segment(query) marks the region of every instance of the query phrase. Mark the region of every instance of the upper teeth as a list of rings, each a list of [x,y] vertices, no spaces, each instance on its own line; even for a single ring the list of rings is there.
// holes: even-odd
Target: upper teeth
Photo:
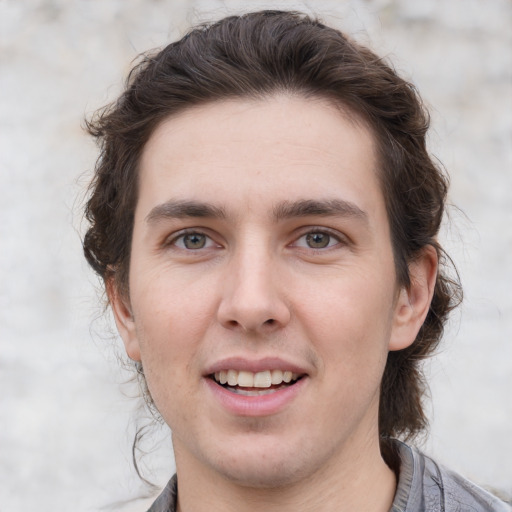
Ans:
[[[216,381],[222,384],[227,384],[230,386],[253,387],[260,388],[268,388],[272,385],[278,385],[282,383],[288,383],[299,378],[299,374],[290,371],[272,370],[268,370],[254,373],[249,371],[239,371],[231,369],[217,372],[214,375]]]

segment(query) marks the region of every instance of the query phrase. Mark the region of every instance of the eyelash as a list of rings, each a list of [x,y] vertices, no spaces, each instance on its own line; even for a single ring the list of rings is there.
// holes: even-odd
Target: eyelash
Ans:
[[[324,228],[318,228],[310,227],[292,242],[289,246],[311,251],[320,252],[326,251],[340,245],[347,245],[347,241],[340,233]],[[213,246],[221,247],[206,233],[198,229],[188,229],[177,233],[166,240],[164,245],[176,247],[181,250],[192,252],[210,248]],[[311,235],[324,235],[330,238],[326,247],[313,247],[307,246],[307,241],[304,246],[299,245],[299,241],[306,238]],[[195,235],[205,238],[205,247],[189,248],[184,246],[186,237]],[[178,245],[180,241],[184,242],[182,246]],[[335,243],[331,243],[334,239]]]
[[[308,250],[319,251],[326,251],[334,248],[341,245],[347,245],[347,240],[338,232],[334,232],[328,229],[324,228],[320,228],[310,227],[307,231],[303,232],[291,245],[293,247],[297,247]],[[308,237],[310,235],[324,235],[330,238],[327,247],[317,247],[303,246],[297,245],[299,241]],[[335,243],[331,243],[334,239]]]
[[[209,245],[211,247],[212,244],[218,246],[210,236],[204,232],[197,229],[188,229],[174,234],[169,238],[165,240],[165,246],[173,246],[185,251],[189,251],[191,252],[200,250],[210,247],[201,247],[193,249],[178,245],[179,241],[183,241],[183,246],[186,237],[195,235],[205,238],[205,245]]]

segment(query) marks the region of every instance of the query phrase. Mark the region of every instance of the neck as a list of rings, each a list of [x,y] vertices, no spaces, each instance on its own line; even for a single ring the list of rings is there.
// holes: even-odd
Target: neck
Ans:
[[[347,512],[355,510],[369,512],[388,512],[391,508],[396,488],[396,479],[393,472],[382,459],[377,435],[371,442],[367,440],[362,446],[357,443],[339,457],[334,458],[317,471],[297,479],[290,484],[271,488],[253,487],[229,480],[205,467],[192,458],[182,457],[178,449],[176,456],[178,480],[178,512],[251,512],[259,511],[264,507],[265,512],[297,512],[314,510],[324,512]]]

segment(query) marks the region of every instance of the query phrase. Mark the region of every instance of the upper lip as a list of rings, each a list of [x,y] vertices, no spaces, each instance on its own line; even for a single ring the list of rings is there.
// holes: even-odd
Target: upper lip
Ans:
[[[250,359],[242,357],[229,357],[217,361],[206,367],[205,375],[210,375],[220,371],[232,369],[240,371],[247,371],[255,373],[270,370],[290,371],[302,375],[307,373],[305,368],[292,362],[283,359],[279,357],[267,357],[259,359]]]

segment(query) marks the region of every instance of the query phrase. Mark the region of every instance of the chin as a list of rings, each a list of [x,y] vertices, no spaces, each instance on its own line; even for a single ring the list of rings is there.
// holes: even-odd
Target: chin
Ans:
[[[311,468],[307,471],[298,467],[294,464],[295,467],[290,467],[289,461],[277,463],[273,461],[267,461],[254,464],[247,464],[232,466],[222,466],[215,469],[228,480],[240,486],[249,488],[262,489],[283,488],[297,483],[304,479],[309,475]]]
[[[260,442],[259,450],[242,449],[230,454],[224,453],[221,462],[218,458],[212,465],[214,470],[228,480],[236,484],[244,487],[268,489],[285,487],[295,484],[308,477],[317,469],[313,459],[307,455],[307,451],[299,447],[295,449],[283,449],[283,447],[274,447],[264,446],[265,442]],[[256,442],[253,447],[257,446]]]

